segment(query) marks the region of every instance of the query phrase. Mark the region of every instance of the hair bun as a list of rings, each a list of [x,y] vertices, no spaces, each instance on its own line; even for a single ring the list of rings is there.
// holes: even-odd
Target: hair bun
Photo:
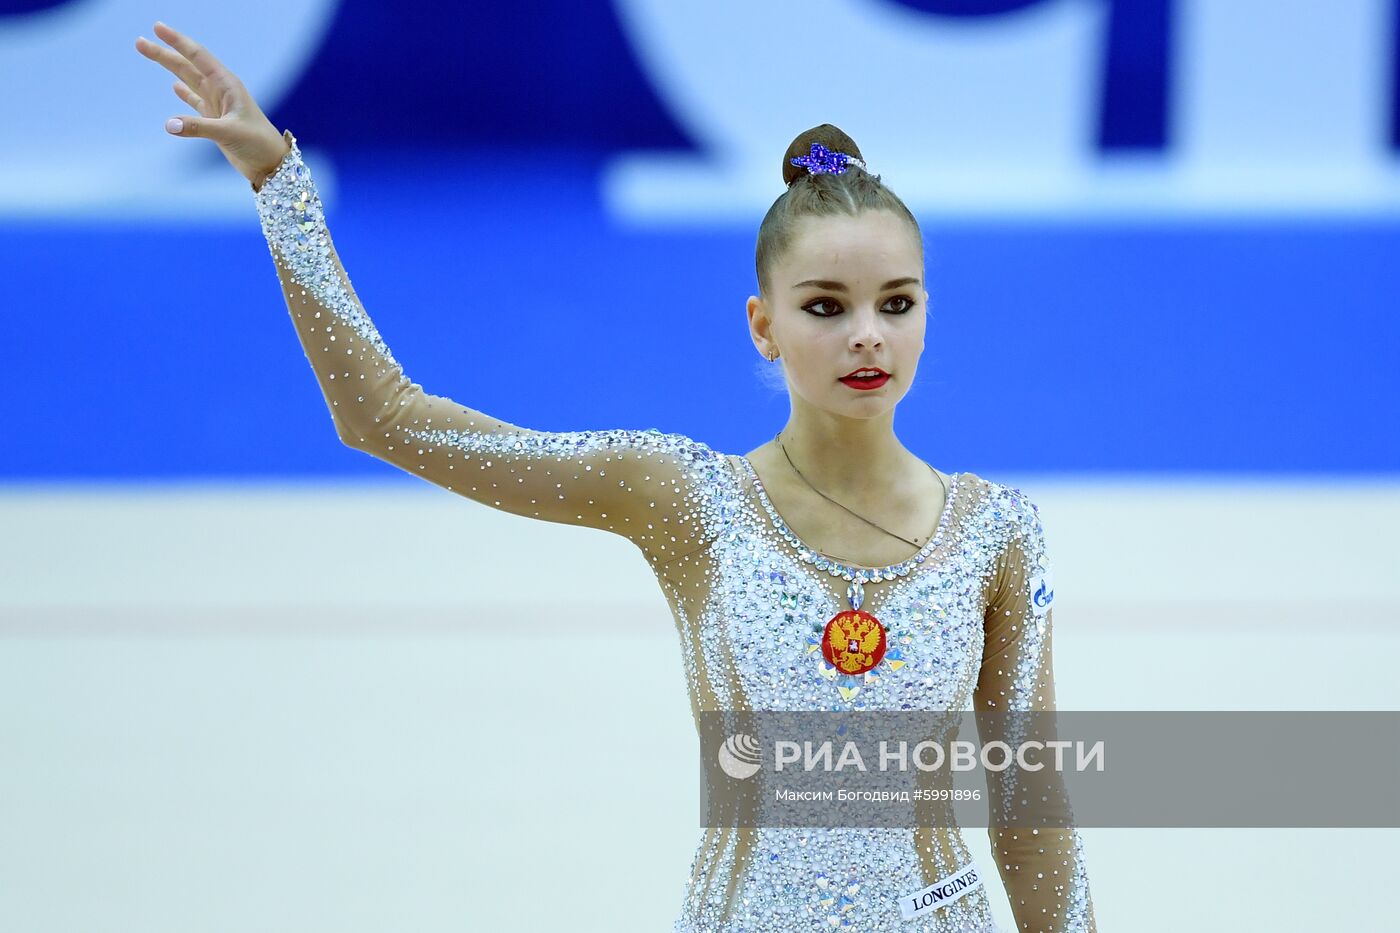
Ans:
[[[812,144],[818,143],[834,152],[842,152],[849,156],[863,160],[863,156],[851,137],[834,125],[825,123],[802,132],[791,142],[783,158],[782,173],[785,185],[790,186],[798,179],[809,174],[806,168],[792,164],[792,159],[810,155]]]

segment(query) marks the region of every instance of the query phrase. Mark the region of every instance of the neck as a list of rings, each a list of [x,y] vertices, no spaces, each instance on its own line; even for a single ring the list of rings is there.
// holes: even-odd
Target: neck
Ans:
[[[782,443],[777,455],[784,463],[783,450],[801,476],[823,493],[855,502],[867,497],[871,489],[887,488],[908,470],[913,456],[893,434],[893,412],[882,417],[870,419],[854,419],[824,414],[812,417],[791,417],[775,441]]]

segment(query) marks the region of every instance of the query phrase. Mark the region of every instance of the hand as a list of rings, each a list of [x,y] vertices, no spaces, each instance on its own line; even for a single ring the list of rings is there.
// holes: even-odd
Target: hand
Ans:
[[[197,111],[198,116],[181,115],[182,126],[176,131],[167,122],[167,132],[183,137],[206,138],[215,142],[227,160],[257,188],[279,165],[290,147],[281,134],[266,117],[236,75],[229,71],[204,46],[161,22],[156,22],[155,34],[173,48],[168,48],[139,36],[135,47],[141,54],[162,65],[180,79],[173,84],[174,93]]]

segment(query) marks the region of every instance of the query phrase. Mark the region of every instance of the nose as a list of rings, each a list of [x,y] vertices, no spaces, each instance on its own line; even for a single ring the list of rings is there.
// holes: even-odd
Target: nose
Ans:
[[[848,317],[852,322],[849,338],[849,345],[851,350],[860,350],[877,349],[883,347],[883,340],[880,328],[879,312],[872,308],[864,308]]]

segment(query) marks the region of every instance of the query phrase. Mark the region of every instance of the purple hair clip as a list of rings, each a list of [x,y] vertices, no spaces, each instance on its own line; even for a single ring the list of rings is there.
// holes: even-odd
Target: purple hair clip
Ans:
[[[810,174],[843,174],[847,169],[848,164],[854,164],[865,170],[867,164],[860,159],[841,152],[833,152],[819,143],[813,143],[810,155],[790,159],[791,164],[807,168]]]

